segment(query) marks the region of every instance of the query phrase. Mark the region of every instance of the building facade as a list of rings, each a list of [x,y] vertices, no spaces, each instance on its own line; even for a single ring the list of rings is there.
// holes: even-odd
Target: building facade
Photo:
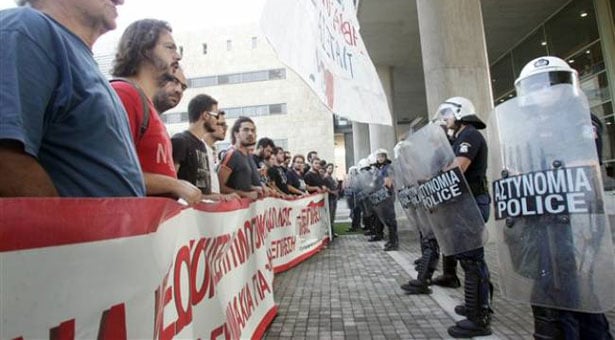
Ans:
[[[230,127],[238,116],[248,116],[256,122],[258,138],[269,137],[278,145],[294,154],[306,154],[310,151],[317,151],[322,159],[337,165],[339,170],[345,169],[345,158],[340,153],[340,145],[335,152],[334,123],[333,116],[297,75],[280,62],[256,25],[231,27],[182,32],[174,32],[173,35],[182,57],[181,63],[188,81],[188,87],[179,105],[163,114],[162,118],[170,135],[180,132],[188,128],[188,103],[195,96],[202,93],[210,95],[219,102],[219,109],[224,110]],[[108,75],[114,52],[108,50],[95,55],[103,72]],[[230,130],[225,141],[218,143],[218,149],[224,149],[230,145]],[[345,152],[342,144],[341,151]]]
[[[389,128],[389,135],[401,136],[410,126],[411,122],[427,122],[436,110],[438,103],[451,96],[465,96],[473,100],[482,118],[487,121],[494,106],[515,96],[514,81],[525,64],[534,58],[545,55],[553,55],[564,59],[579,72],[581,86],[589,98],[592,111],[601,118],[605,126],[603,154],[608,175],[615,176],[615,118],[612,101],[615,96],[615,5],[613,0],[417,0],[413,1],[391,0],[386,2],[375,0],[360,0],[358,10],[358,16],[366,46],[381,76],[385,90],[390,83],[389,93],[395,126]],[[368,154],[373,143],[363,142],[375,138],[382,144],[394,142],[382,139],[382,132],[374,134],[373,129],[384,127],[353,123],[354,159],[361,158]]]

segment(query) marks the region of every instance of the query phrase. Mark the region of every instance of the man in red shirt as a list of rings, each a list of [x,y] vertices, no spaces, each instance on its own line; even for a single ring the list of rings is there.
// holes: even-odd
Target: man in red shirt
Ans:
[[[118,94],[127,112],[133,139],[144,176],[147,195],[160,195],[181,198],[190,204],[198,203],[202,197],[201,191],[189,182],[177,179],[172,154],[171,141],[164,125],[152,102],[152,98],[179,65],[180,56],[171,34],[172,30],[166,22],[153,19],[143,19],[130,24],[121,37],[113,67],[112,75],[123,80],[113,82],[112,86]]]

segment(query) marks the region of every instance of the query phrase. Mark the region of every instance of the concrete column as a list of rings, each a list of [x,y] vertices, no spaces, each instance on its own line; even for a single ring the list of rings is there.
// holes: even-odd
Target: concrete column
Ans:
[[[433,116],[440,103],[450,97],[461,96],[468,98],[473,102],[481,119],[486,120],[493,107],[493,103],[483,20],[480,0],[416,0],[418,16],[428,111],[429,117]]]
[[[376,69],[384,89],[392,116],[393,125],[389,126],[377,124],[369,124],[370,146],[371,153],[377,149],[383,148],[392,153],[393,148],[397,142],[396,137],[396,131],[395,127],[396,121],[394,114],[392,96],[393,91],[392,87],[392,68],[389,66],[377,66]]]
[[[354,161],[355,165],[361,159],[367,157],[370,152],[370,140],[369,129],[368,124],[363,123],[353,122],[352,125],[353,137]]]
[[[615,2],[611,1],[610,5],[608,0],[594,0],[595,11],[600,37],[605,65],[607,72],[606,71],[612,102],[615,103],[615,54],[611,52],[615,50],[615,18],[612,17],[612,11],[610,7],[615,6]]]

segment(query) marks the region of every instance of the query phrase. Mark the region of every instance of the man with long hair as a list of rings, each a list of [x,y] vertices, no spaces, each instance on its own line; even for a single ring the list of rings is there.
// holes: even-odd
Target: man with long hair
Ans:
[[[198,203],[203,196],[197,187],[185,180],[178,180],[172,157],[171,141],[164,125],[152,102],[153,97],[173,71],[178,68],[181,57],[171,34],[171,28],[166,22],[153,19],[143,19],[130,24],[120,39],[111,75],[122,80],[111,83],[123,103],[127,113],[135,146],[143,172],[147,194],[169,196],[183,199],[190,204]]]

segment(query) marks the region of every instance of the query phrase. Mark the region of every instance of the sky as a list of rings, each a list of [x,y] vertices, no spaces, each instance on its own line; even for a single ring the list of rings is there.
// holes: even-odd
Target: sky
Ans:
[[[233,26],[258,22],[265,0],[134,0],[125,0],[124,5],[118,6],[119,15],[117,21],[118,27],[113,31],[102,36],[96,44],[94,50],[115,40],[131,22],[145,18],[152,18],[164,20],[170,23],[175,33],[210,27]],[[15,0],[0,0],[0,9],[16,7]]]

